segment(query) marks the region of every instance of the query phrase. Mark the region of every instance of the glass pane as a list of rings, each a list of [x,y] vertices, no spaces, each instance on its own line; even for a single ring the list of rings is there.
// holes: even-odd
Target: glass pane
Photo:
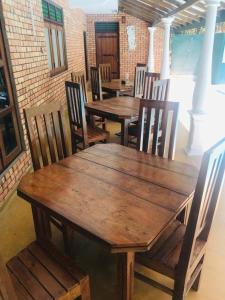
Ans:
[[[56,8],[56,18],[57,22],[62,23],[63,23],[63,20],[62,9],[58,8]]]
[[[51,4],[49,4],[49,11],[50,19],[54,21],[56,21],[56,13],[55,6]]]
[[[42,6],[43,14],[44,18],[49,18],[49,12],[48,3],[46,1],[42,0]]]
[[[56,39],[56,31],[53,27],[52,30],[52,38],[53,48],[54,56],[55,68],[59,67],[58,56],[57,40]]]
[[[64,66],[65,65],[64,56],[64,48],[63,37],[63,33],[62,31],[58,31],[59,42],[60,54],[61,66]]]
[[[12,115],[12,113],[9,113],[9,114],[1,118],[0,119],[0,129],[2,133],[4,146],[5,147],[6,155],[7,155],[14,150],[17,145],[16,137],[15,132]]]
[[[47,27],[45,27],[45,37],[47,50],[48,64],[50,71],[52,68],[51,55],[50,42],[49,31]]]
[[[9,105],[9,101],[8,92],[7,92],[5,76],[3,67],[0,67],[0,110],[1,110],[8,107]]]

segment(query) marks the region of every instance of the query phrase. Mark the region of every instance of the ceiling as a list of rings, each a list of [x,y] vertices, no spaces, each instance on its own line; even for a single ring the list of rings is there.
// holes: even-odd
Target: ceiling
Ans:
[[[199,22],[205,17],[205,6],[204,1],[200,0],[119,0],[119,11],[121,11],[134,16],[148,22],[152,25],[159,25],[161,18],[165,17],[174,16],[173,27],[177,27],[193,23],[194,21]],[[225,9],[225,0],[221,0],[221,5],[219,9]]]

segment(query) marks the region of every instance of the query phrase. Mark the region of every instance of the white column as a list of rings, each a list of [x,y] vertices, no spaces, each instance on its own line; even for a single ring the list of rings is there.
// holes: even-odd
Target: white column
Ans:
[[[189,155],[200,155],[204,150],[204,146],[203,142],[204,136],[204,128],[206,116],[205,107],[207,96],[208,91],[211,84],[212,68],[212,63],[214,42],[215,30],[216,23],[217,9],[220,3],[220,0],[205,0],[206,10],[206,21],[204,39],[200,58],[199,69],[198,74],[196,79],[196,83],[193,95],[192,106],[192,110],[190,113],[191,122],[188,142],[187,146],[186,151]]]
[[[170,17],[166,18],[162,18],[162,21],[164,29],[164,33],[163,52],[162,59],[161,72],[161,79],[165,79],[169,78],[170,72],[170,31],[171,25],[174,19],[173,17]]]
[[[154,49],[154,35],[156,28],[154,27],[148,27],[149,33],[150,34],[149,41],[149,49],[148,62],[147,66],[148,70],[148,72],[154,72],[155,68],[155,64]]]

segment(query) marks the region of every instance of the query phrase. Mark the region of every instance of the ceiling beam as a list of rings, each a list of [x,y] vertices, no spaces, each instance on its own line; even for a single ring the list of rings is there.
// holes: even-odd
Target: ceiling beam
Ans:
[[[165,18],[174,16],[178,13],[183,11],[187,9],[196,3],[200,1],[201,0],[189,0],[187,1],[186,2],[186,3],[181,5],[177,8],[173,10],[164,16]],[[161,24],[161,19],[156,20],[153,24],[153,26],[155,26],[159,24],[160,22]]]

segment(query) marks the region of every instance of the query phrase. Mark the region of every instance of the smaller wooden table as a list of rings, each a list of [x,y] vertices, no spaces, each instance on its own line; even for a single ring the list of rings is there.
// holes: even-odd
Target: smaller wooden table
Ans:
[[[115,94],[117,98],[118,97],[119,97],[121,93],[129,93],[133,91],[133,85],[130,83],[126,84],[122,84],[122,81],[119,79],[115,79],[109,82],[103,82],[102,85],[102,90],[106,92]]]
[[[140,99],[131,97],[127,97],[115,97],[108,100],[97,101],[90,103],[86,103],[86,108],[89,114],[98,116],[106,118],[110,120],[115,121],[121,123],[121,144],[127,146],[128,142],[128,127],[130,123],[138,120],[139,111]]]

